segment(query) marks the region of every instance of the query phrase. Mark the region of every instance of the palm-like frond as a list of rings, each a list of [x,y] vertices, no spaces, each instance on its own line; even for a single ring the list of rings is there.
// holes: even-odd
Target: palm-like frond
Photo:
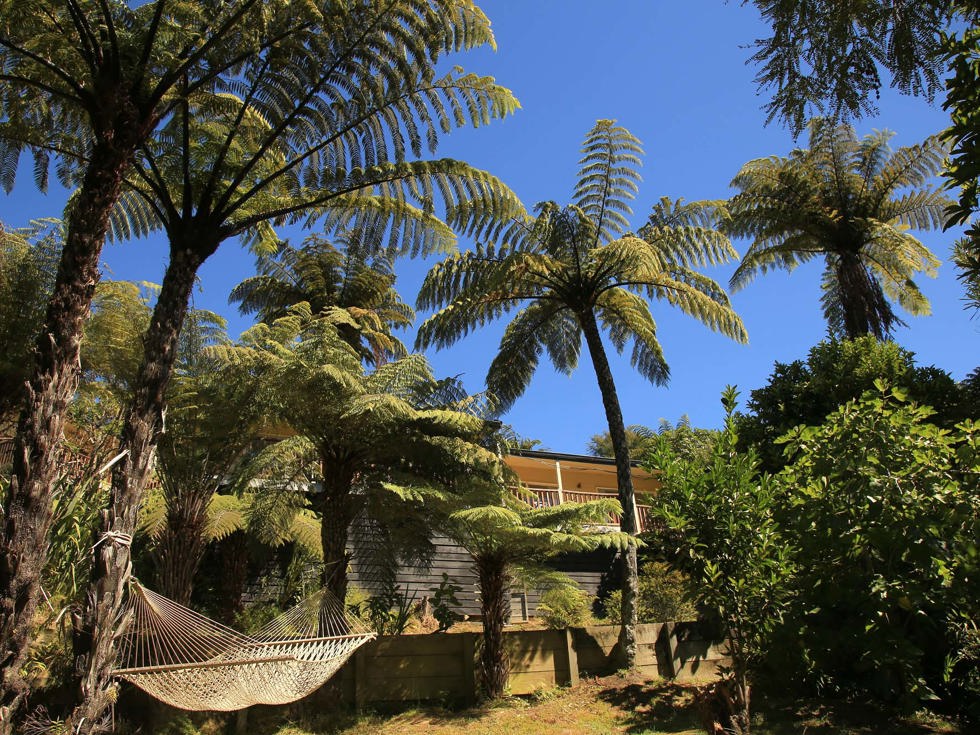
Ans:
[[[550,201],[537,205],[535,219],[516,222],[503,242],[479,244],[474,250],[447,258],[430,270],[419,292],[418,309],[440,309],[422,324],[417,335],[418,346],[447,347],[473,330],[516,310],[486,377],[488,388],[505,410],[528,386],[544,351],[559,371],[569,372],[577,366],[585,314],[598,314],[617,351],[633,340],[633,365],[649,380],[663,383],[669,375],[646,297],[665,300],[726,335],[744,341],[746,333],[721,287],[691,268],[724,263],[738,256],[727,237],[717,227],[729,217],[721,202],[687,202],[662,198],[637,235],[622,235],[627,226],[628,202],[636,194],[641,150],[638,140],[612,122],[600,120],[587,136],[574,206],[563,208]]]
[[[626,128],[616,125],[614,120],[599,120],[584,140],[574,199],[575,205],[582,209],[595,227],[596,237],[593,246],[598,242],[611,240],[623,233],[629,226],[628,215],[633,214],[628,202],[635,198],[641,177],[638,172],[643,152],[640,142]]]
[[[156,139],[144,148],[130,186],[148,201],[169,230],[206,229],[217,242],[237,234],[253,238],[257,230],[276,222],[322,220],[326,231],[357,230],[379,251],[422,253],[446,250],[455,243],[455,231],[475,236],[492,231],[522,211],[518,199],[496,178],[458,162],[410,160],[434,151],[440,135],[460,125],[478,126],[513,112],[518,104],[509,91],[491,80],[455,69],[436,79],[431,64],[442,54],[493,42],[488,20],[469,0],[431,0],[424,2],[359,3],[329,6],[306,38],[304,53],[289,54],[287,49],[271,48],[250,58],[244,73],[215,92],[200,91],[161,128]],[[271,230],[259,239],[269,243]]]
[[[344,247],[339,248],[325,238],[315,235],[308,237],[300,249],[284,243],[272,255],[260,255],[257,260],[258,275],[245,279],[234,288],[229,298],[230,302],[238,302],[241,313],[258,313],[260,320],[270,322],[285,315],[290,307],[301,302],[309,302],[311,313],[316,314],[331,306],[345,309],[356,326],[346,337],[351,345],[360,351],[366,361],[377,364],[407,354],[403,344],[391,333],[393,329],[411,325],[415,312],[402,301],[394,288],[395,277],[390,258],[382,254],[359,233],[345,232],[337,237]]]
[[[657,337],[657,328],[646,301],[641,297],[624,289],[615,289],[604,292],[596,304],[598,315],[614,347],[621,353],[629,341],[633,341],[631,364],[644,378],[657,385],[664,385],[669,381],[670,371]]]
[[[934,275],[938,261],[907,229],[932,229],[943,226],[949,198],[927,185],[942,167],[946,151],[936,136],[920,144],[892,151],[888,145],[891,132],[875,132],[859,140],[852,127],[818,119],[811,122],[809,149],[795,150],[789,157],[761,159],[747,163],[731,183],[740,192],[728,203],[732,219],[725,225],[730,234],[754,238],[729,284],[734,290],[744,287],[758,274],[774,269],[793,270],[797,265],[818,257],[827,260],[822,287],[824,315],[834,331],[842,328],[850,337],[868,332],[884,338],[894,324],[901,324],[887,303],[886,295],[912,314],[926,313],[929,304],[911,279],[918,272]],[[848,283],[830,284],[833,273],[847,274]],[[852,262],[855,257],[865,271],[863,276]]]

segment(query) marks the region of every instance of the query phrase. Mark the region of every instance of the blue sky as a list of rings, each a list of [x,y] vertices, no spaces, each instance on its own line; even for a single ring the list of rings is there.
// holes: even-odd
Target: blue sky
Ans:
[[[744,162],[763,156],[788,154],[795,142],[779,125],[765,126],[764,97],[757,95],[747,45],[767,33],[753,7],[720,0],[692,0],[682,3],[647,0],[485,0],[479,4],[492,20],[499,50],[472,52],[449,59],[470,71],[491,75],[515,92],[523,107],[515,116],[482,129],[456,131],[444,139],[437,155],[460,158],[497,175],[516,191],[528,207],[541,200],[571,201],[582,139],[597,118],[614,118],[642,140],[646,152],[642,186],[631,219],[637,228],[660,196],[706,199],[730,196],[729,182]],[[652,305],[661,343],[673,374],[669,386],[652,387],[632,371],[626,358],[612,361],[626,422],[656,425],[661,417],[675,422],[685,412],[695,425],[710,427],[721,423],[720,392],[727,383],[737,384],[744,395],[765,383],[775,361],[798,360],[826,333],[819,309],[819,266],[762,276],[732,298],[751,337],[748,345],[736,345],[662,303]],[[606,427],[592,366],[585,358],[573,376],[558,375],[544,361],[525,395],[505,418],[521,435],[539,439],[554,451],[585,452],[589,437]],[[932,316],[906,319],[910,326],[895,333],[898,343],[917,353],[920,364],[935,364],[960,379],[980,363],[980,321],[963,310],[962,290],[949,263],[944,262],[937,279],[917,279],[933,306]],[[893,146],[910,145],[943,128],[948,118],[938,106],[885,91],[880,95],[880,116],[856,123],[860,135],[882,127],[896,131]],[[228,241],[204,267],[195,305],[224,313],[234,336],[250,324],[226,304],[229,289],[252,272],[254,261],[236,242]],[[429,354],[437,375],[461,375],[470,391],[480,390],[503,326],[469,336],[453,348]],[[109,277],[160,282],[166,252],[159,241],[107,245],[103,255]],[[0,195],[0,220],[17,227],[33,217],[58,215],[65,201],[62,194],[37,195],[26,170],[12,196]],[[404,260],[397,265],[399,292],[412,302],[427,264]],[[921,239],[945,262],[957,233],[921,233]],[[725,283],[733,268],[721,268],[710,274]],[[298,241],[302,233],[284,233]],[[735,242],[741,253],[748,244]]]

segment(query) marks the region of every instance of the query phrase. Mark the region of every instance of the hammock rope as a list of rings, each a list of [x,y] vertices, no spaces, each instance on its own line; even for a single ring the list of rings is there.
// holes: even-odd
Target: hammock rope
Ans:
[[[377,636],[349,614],[329,591],[321,590],[275,618],[254,635],[246,635],[176,603],[134,581],[130,596],[131,623],[120,644],[120,660],[124,665],[112,672],[162,701],[181,709],[227,711],[259,704],[283,704],[300,699],[323,685],[359,647]]]

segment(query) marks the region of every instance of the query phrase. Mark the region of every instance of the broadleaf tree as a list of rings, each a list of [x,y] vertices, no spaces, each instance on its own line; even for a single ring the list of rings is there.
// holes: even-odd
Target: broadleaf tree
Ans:
[[[639,190],[640,141],[613,120],[599,120],[587,134],[572,206],[562,207],[551,201],[536,205],[537,217],[518,220],[495,241],[479,242],[474,249],[449,258],[434,266],[425,278],[418,299],[418,308],[438,310],[419,327],[417,345],[447,348],[473,330],[515,311],[487,373],[487,386],[505,411],[526,391],[544,352],[558,370],[568,374],[577,367],[583,337],[596,374],[616,458],[619,499],[623,508],[621,529],[630,535],[639,531],[625,426],[602,332],[618,353],[632,342],[631,362],[641,375],[655,384],[667,383],[669,370],[659,342],[648,299],[662,300],[723,334],[744,342],[747,336],[722,287],[695,268],[725,262],[737,256],[728,239],[715,228],[725,211],[718,203],[659,200],[637,234],[628,231],[629,203]],[[624,552],[623,650],[626,666],[633,667],[635,659],[637,561],[635,545]]]

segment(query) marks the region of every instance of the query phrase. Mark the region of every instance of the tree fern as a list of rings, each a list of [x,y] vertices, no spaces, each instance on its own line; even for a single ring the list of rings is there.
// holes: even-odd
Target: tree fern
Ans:
[[[891,298],[912,315],[928,314],[929,304],[911,278],[919,271],[934,277],[939,262],[926,247],[905,230],[909,228],[928,230],[942,226],[950,200],[940,191],[926,186],[941,168],[945,152],[937,137],[893,152],[886,144],[892,133],[877,132],[859,139],[852,128],[818,119],[810,123],[810,148],[795,151],[787,158],[766,158],[747,163],[731,183],[739,192],[730,202],[731,217],[726,226],[730,234],[755,238],[729,282],[733,290],[746,286],[756,275],[774,269],[791,270],[815,258],[824,258],[827,267],[822,282],[822,305],[827,322],[835,332],[852,337],[868,333],[884,339],[902,322],[887,303]]]
[[[648,299],[664,300],[718,331],[742,342],[747,337],[721,286],[693,270],[692,266],[723,263],[736,255],[729,242],[716,226],[726,218],[724,207],[715,202],[660,201],[636,235],[627,232],[629,204],[638,189],[640,142],[612,121],[600,120],[586,136],[573,206],[561,207],[552,201],[536,205],[536,217],[516,220],[496,241],[478,245],[474,251],[450,257],[431,269],[420,288],[419,309],[439,309],[418,328],[417,345],[446,347],[492,321],[514,313],[488,371],[487,386],[503,410],[511,406],[526,390],[544,353],[559,371],[568,372],[576,368],[583,338],[587,344],[604,403],[615,450],[624,532],[635,533],[635,509],[625,428],[599,324],[618,353],[632,343],[632,364],[646,379],[663,384],[670,375],[658,338]],[[635,594],[635,547],[628,555],[632,569],[623,576],[634,594],[624,594],[625,604],[632,605]],[[633,665],[632,629],[627,621],[625,646],[627,665]]]
[[[352,524],[366,525],[371,540],[355,546],[354,553],[369,556],[390,571],[395,560],[425,562],[432,505],[470,486],[498,481],[502,471],[499,458],[478,443],[490,429],[485,418],[460,408],[468,403],[449,393],[437,398],[442,389],[422,355],[412,355],[385,363],[368,373],[356,353],[342,339],[330,309],[311,319],[307,305],[299,313],[250,329],[235,348],[218,348],[212,352],[224,363],[229,379],[254,381],[261,387],[257,399],[272,419],[287,427],[292,437],[262,451],[249,465],[248,474],[263,481],[263,486],[307,503],[319,514],[325,563],[325,582],[340,594],[346,586],[347,537]],[[272,478],[298,478],[299,483],[267,485]]]

